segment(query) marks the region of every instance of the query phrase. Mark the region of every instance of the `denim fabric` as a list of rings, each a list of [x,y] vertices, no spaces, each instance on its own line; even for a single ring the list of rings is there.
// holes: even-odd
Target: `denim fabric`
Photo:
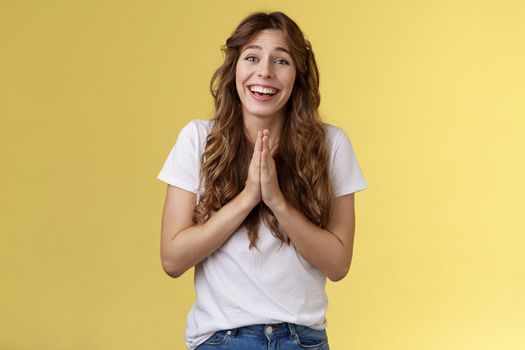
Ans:
[[[275,324],[259,324],[230,329],[221,330],[216,332],[203,343],[198,346],[195,350],[298,350],[302,349],[319,350],[330,350],[326,330],[316,330],[310,327],[284,322]]]

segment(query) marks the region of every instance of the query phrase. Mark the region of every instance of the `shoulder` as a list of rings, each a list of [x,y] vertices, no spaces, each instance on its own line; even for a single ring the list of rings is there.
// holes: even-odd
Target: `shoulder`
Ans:
[[[335,125],[327,123],[323,123],[324,129],[325,130],[326,142],[329,147],[332,148],[336,147],[337,145],[340,141],[341,136],[346,135],[346,134],[343,129]]]
[[[326,141],[325,142],[327,148],[332,157],[354,157],[354,151],[351,139],[347,133],[343,128],[330,124],[324,123]]]
[[[179,135],[179,139],[183,142],[190,143],[197,147],[197,148],[202,147],[206,140],[208,135],[211,130],[213,121],[212,120],[198,119],[194,119],[185,124],[180,131]]]
[[[212,120],[200,119],[194,119],[190,121],[181,129],[188,133],[192,133],[199,136],[204,135],[206,136],[211,130],[211,129],[213,122]]]

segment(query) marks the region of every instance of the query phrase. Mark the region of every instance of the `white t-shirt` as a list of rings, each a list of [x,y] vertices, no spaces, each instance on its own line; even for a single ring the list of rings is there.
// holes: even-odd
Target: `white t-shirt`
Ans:
[[[241,227],[231,235],[225,243],[199,264],[195,266],[194,280],[197,298],[186,319],[185,342],[188,350],[192,350],[205,341],[218,330],[237,328],[248,325],[287,322],[303,325],[320,330],[325,329],[327,325],[325,315],[328,304],[325,292],[326,276],[302,257],[292,244],[288,245],[284,244],[279,248],[281,241],[272,235],[268,227],[261,221],[259,228],[257,246],[249,250],[249,239],[245,228]],[[200,166],[200,157],[205,148],[206,138],[211,129],[212,124],[211,120],[193,120],[182,129],[157,178],[171,185],[196,193],[198,202],[203,189],[199,188]],[[324,123],[330,155],[329,166],[335,197],[366,189],[368,186],[363,176],[353,150],[350,140],[341,128]]]

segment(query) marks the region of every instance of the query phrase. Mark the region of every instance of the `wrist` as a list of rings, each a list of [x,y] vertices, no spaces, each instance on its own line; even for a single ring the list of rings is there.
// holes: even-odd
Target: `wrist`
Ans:
[[[279,198],[275,200],[267,206],[271,209],[271,210],[276,216],[281,214],[285,212],[287,209],[288,203],[285,197],[284,196],[280,196]]]
[[[256,200],[246,191],[246,187],[238,195],[241,205],[248,210],[250,210],[254,208],[254,207],[260,202]]]

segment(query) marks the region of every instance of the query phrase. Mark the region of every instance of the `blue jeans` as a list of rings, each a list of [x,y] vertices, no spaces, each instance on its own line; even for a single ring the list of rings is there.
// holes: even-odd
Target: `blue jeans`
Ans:
[[[216,332],[203,343],[198,346],[195,350],[295,350],[303,349],[318,350],[330,350],[326,330],[316,330],[309,327],[285,322],[273,324],[260,324],[245,326],[237,328],[220,330]]]

